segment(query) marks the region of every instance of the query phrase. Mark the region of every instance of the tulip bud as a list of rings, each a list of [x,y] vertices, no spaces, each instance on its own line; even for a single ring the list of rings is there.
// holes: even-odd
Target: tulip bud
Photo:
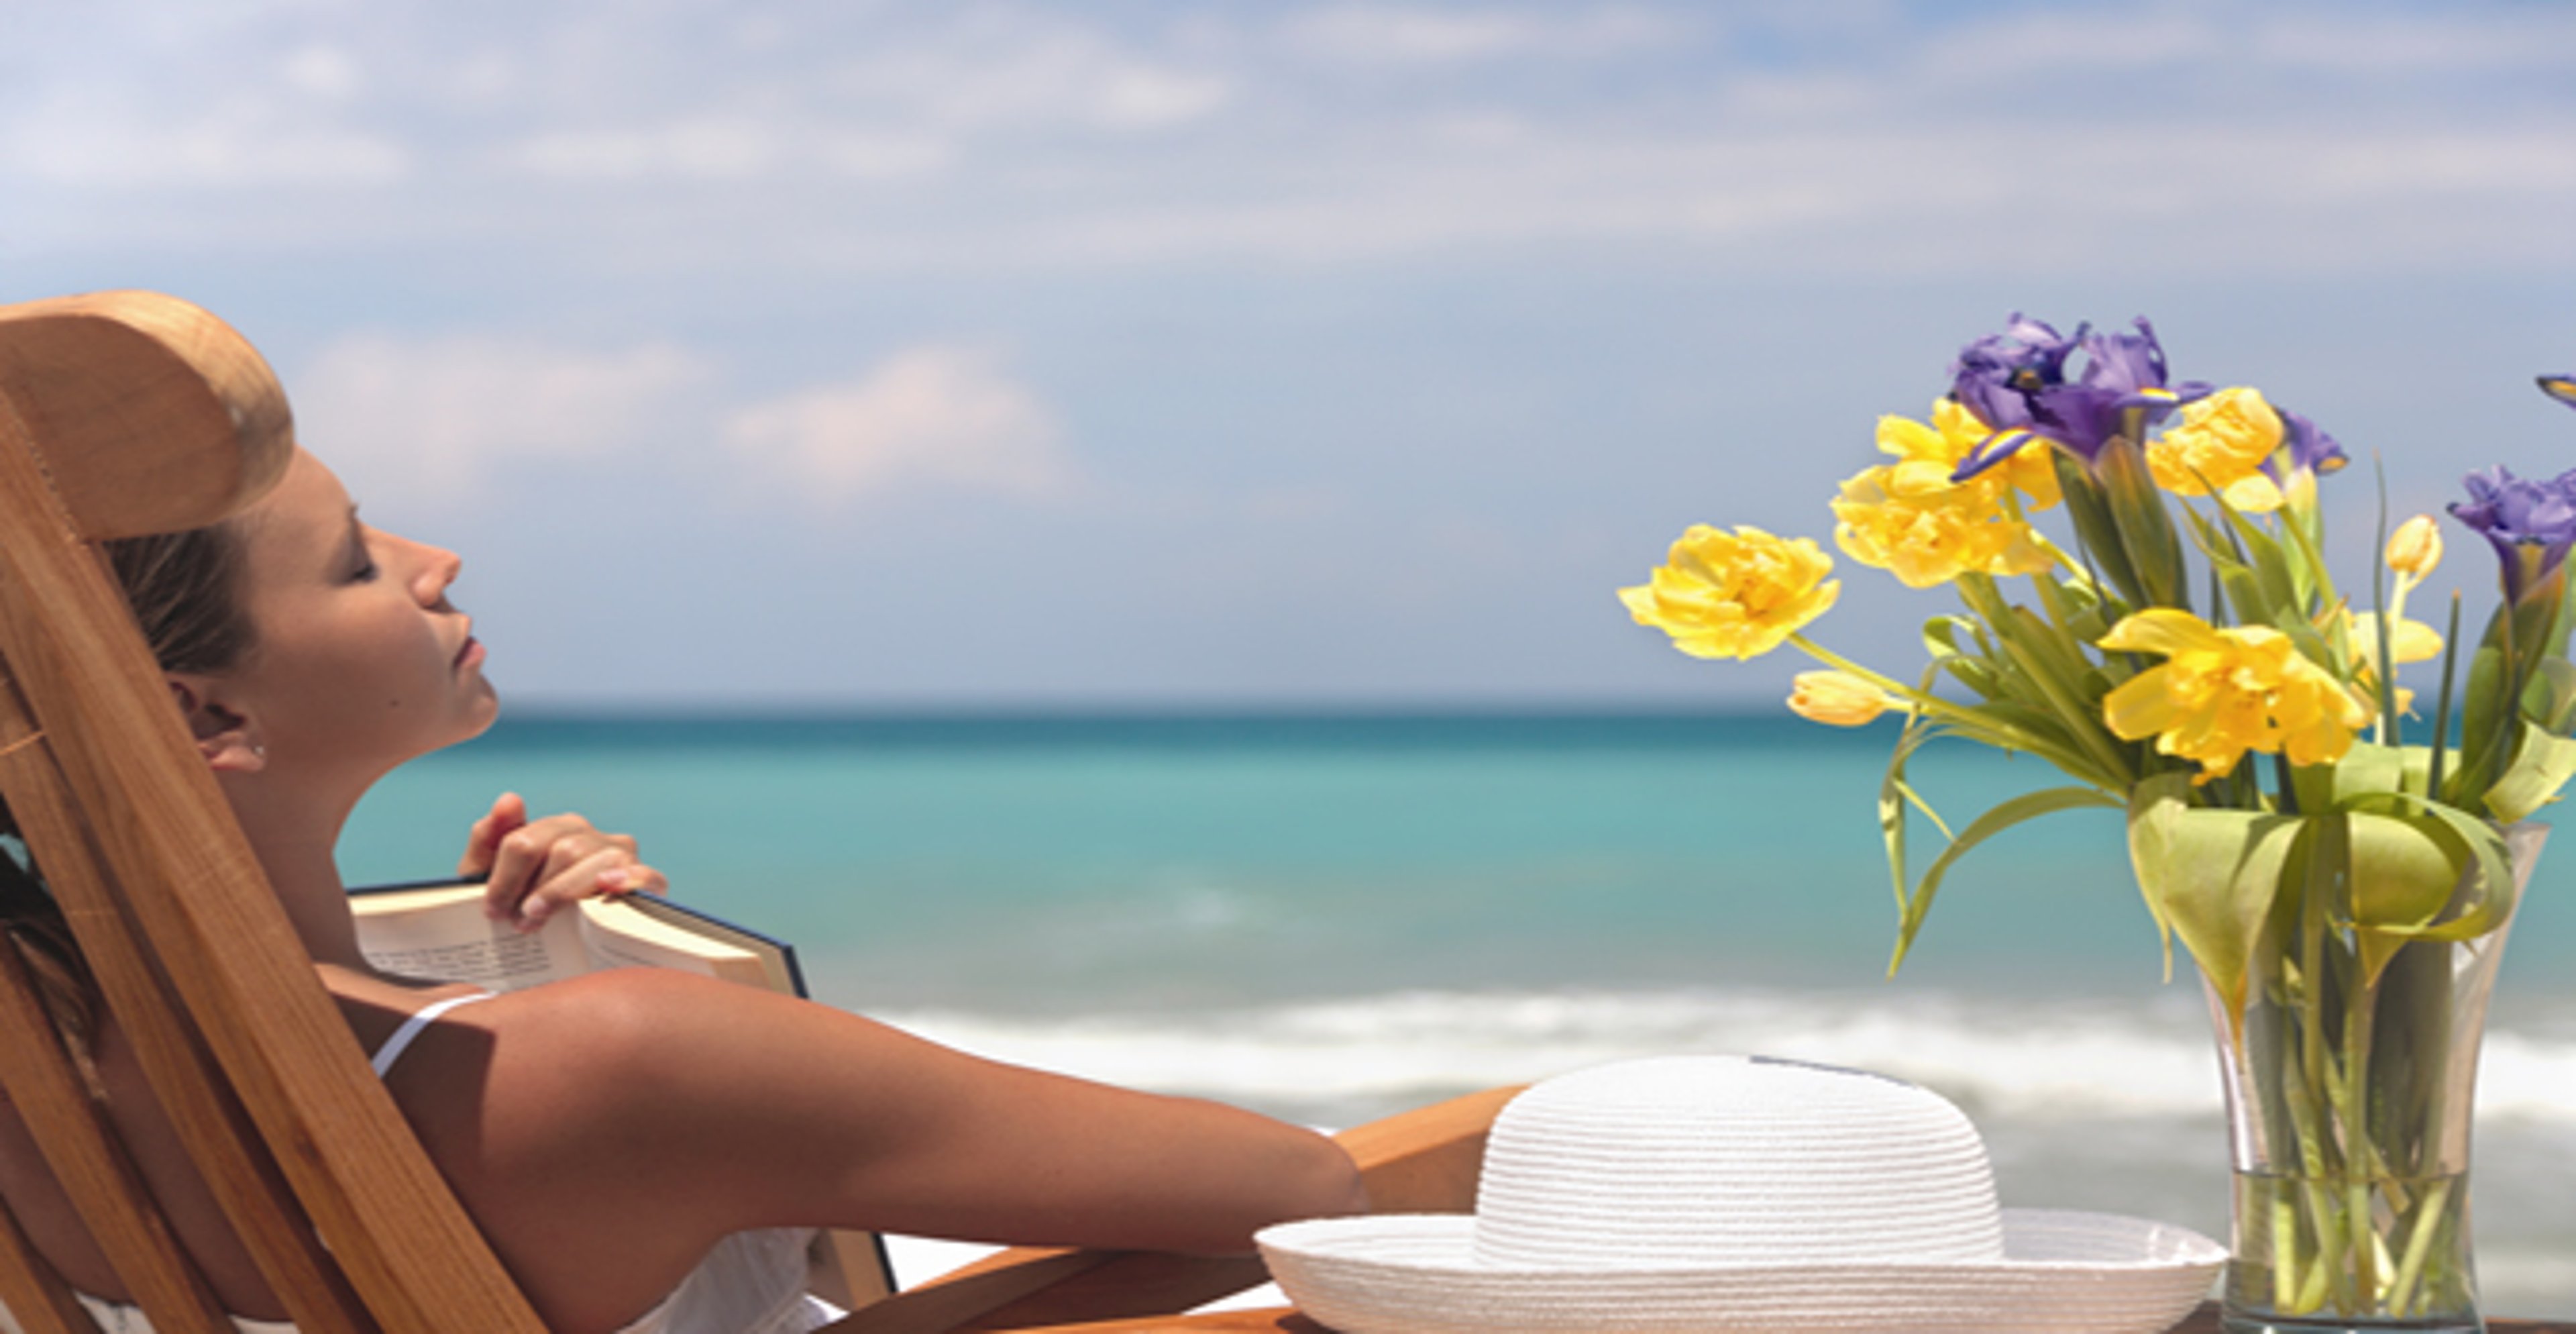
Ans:
[[[1902,704],[1863,678],[1841,671],[1813,671],[1797,674],[1788,704],[1792,711],[1809,720],[1836,726],[1857,727],[1871,722],[1887,710]]]
[[[2439,565],[2443,552],[2443,545],[2435,520],[2429,515],[2420,514],[2402,523],[2387,543],[2385,556],[2388,569],[2411,581],[2419,581],[2426,577]]]

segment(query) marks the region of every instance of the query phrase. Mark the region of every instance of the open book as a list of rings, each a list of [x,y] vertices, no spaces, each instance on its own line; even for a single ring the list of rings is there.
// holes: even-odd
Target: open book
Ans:
[[[791,945],[651,894],[589,899],[554,914],[539,931],[522,934],[512,925],[484,917],[482,883],[444,880],[356,888],[350,891],[360,948],[375,967],[404,976],[476,984],[495,991],[510,991],[602,969],[639,966],[676,969],[805,998],[807,991]],[[850,1310],[874,1301],[895,1290],[883,1243],[874,1233],[830,1231],[817,1238],[812,1290]]]
[[[483,916],[483,885],[452,880],[358,888],[350,891],[361,948],[375,967],[406,976],[477,984],[496,991],[515,990],[604,968],[643,966],[677,969],[802,997],[807,994],[792,946],[652,894],[589,899],[551,917],[541,930],[527,934]]]

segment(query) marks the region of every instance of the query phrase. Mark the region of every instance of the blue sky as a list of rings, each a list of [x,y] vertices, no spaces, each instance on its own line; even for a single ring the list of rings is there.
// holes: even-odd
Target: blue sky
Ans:
[[[283,374],[308,445],[343,472],[375,522],[459,548],[496,681],[523,702],[796,705],[1687,704],[1776,698],[1799,663],[1695,664],[1627,622],[1610,590],[1641,577],[1688,522],[1748,523],[1827,538],[1835,483],[1871,462],[1874,418],[1926,410],[1958,345],[2020,308],[2065,324],[2153,315],[2180,376],[2254,384],[2321,421],[2364,461],[2337,483],[2344,532],[2367,534],[2374,452],[2400,513],[2436,507],[2475,465],[2551,474],[2576,464],[2576,420],[2529,389],[2532,372],[2576,368],[2576,12],[2548,4],[1760,4],[524,3],[198,2],[22,10],[0,55],[0,300],[131,285],[188,295],[242,326]],[[1844,561],[1845,599],[1818,637],[1910,671],[1915,627],[1938,603]],[[2454,543],[2453,573],[2483,589],[2483,556]]]

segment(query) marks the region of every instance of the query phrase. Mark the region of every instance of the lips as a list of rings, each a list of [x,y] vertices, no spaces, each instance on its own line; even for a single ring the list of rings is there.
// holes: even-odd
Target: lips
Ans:
[[[453,666],[460,668],[482,661],[484,650],[480,640],[471,634],[469,621],[469,630],[451,662]]]

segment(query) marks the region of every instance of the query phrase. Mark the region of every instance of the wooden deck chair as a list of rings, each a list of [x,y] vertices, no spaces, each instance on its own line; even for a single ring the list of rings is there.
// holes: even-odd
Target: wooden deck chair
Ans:
[[[0,788],[71,924],[111,1011],[231,1223],[303,1332],[540,1334],[536,1316],[416,1142],[321,985],[176,711],[94,542],[208,524],[256,498],[281,474],[293,448],[287,403],[269,368],[239,335],[204,311],[166,296],[118,293],[0,307]],[[230,1322],[171,1232],[42,1006],[16,949],[0,941],[0,1085],[139,1306],[162,1334],[230,1334]],[[1249,1262],[1017,1250],[853,1315],[849,1334],[1048,1323],[1175,1311],[1259,1279]],[[1496,1096],[1400,1116],[1349,1137],[1383,1206],[1465,1208]],[[31,1334],[93,1331],[87,1312],[10,1217],[0,1216],[0,1299]]]

